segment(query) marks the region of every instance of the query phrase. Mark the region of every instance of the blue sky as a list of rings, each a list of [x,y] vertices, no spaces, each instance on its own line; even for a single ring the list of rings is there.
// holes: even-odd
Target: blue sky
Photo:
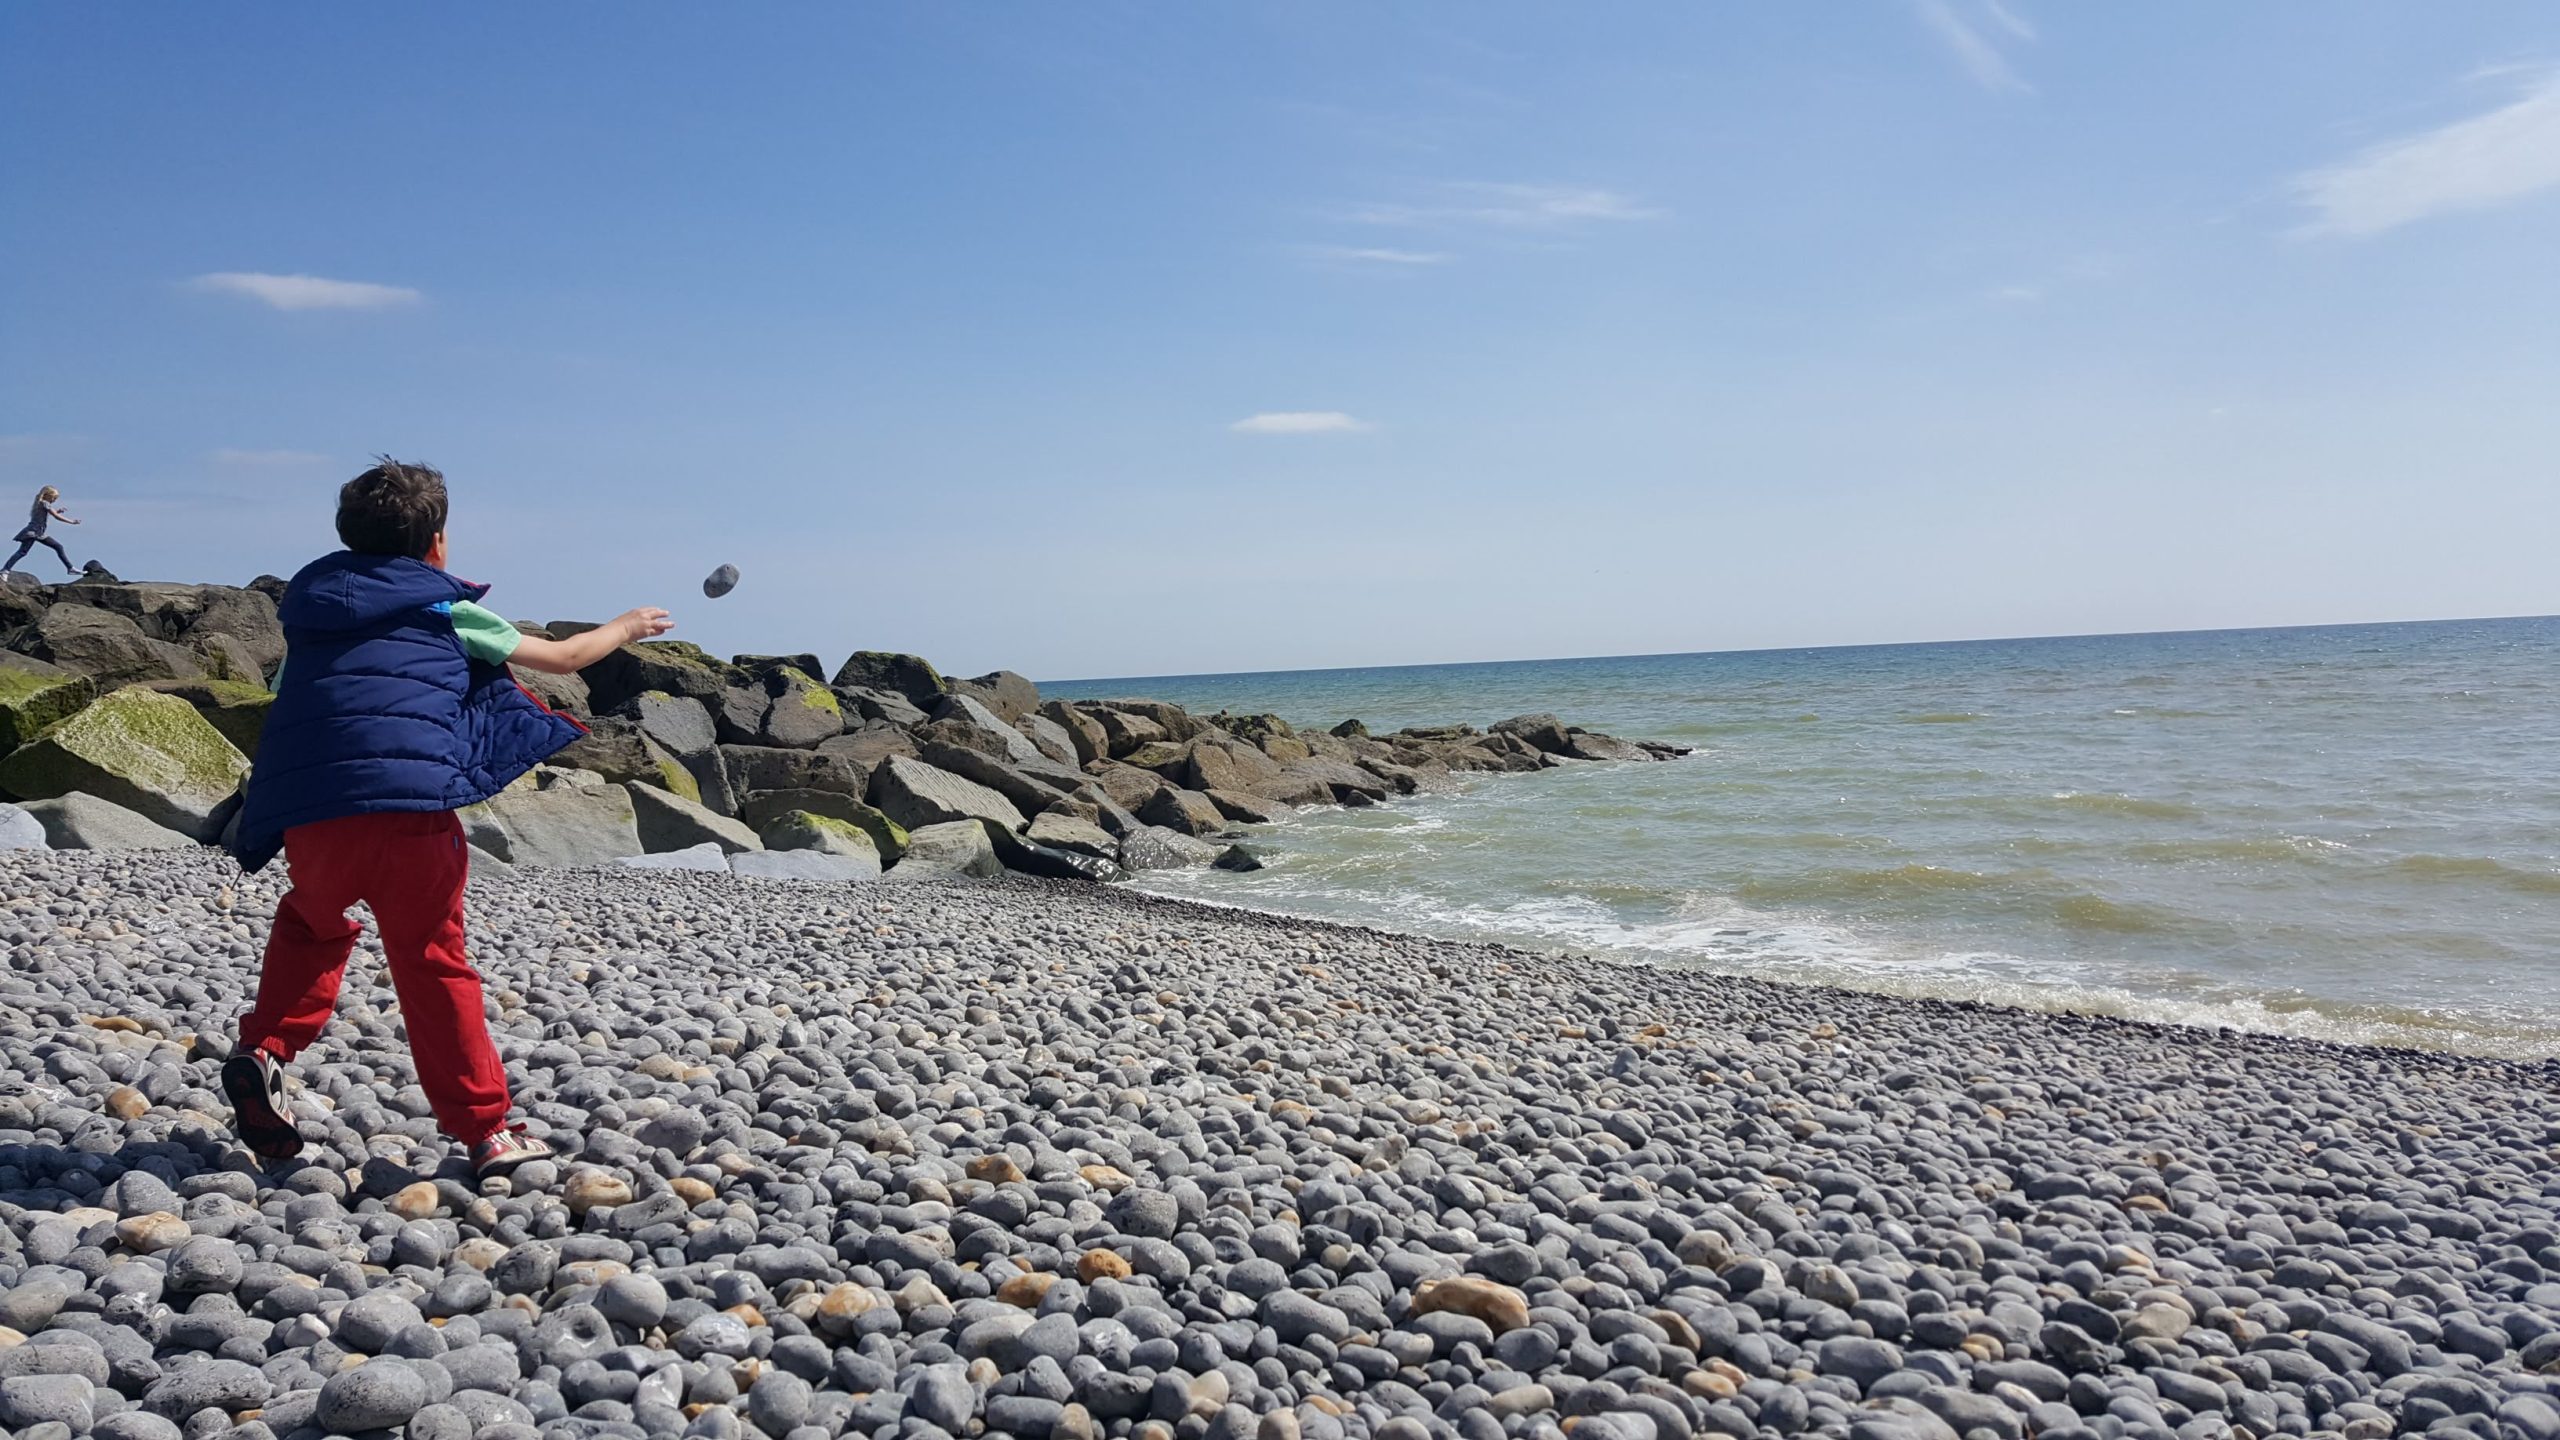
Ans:
[[[2537,612],[2560,608],[2550,551],[2560,525],[2560,11],[2544,3],[2062,6],[2023,0],[1886,0],[1862,6],[1372,4],[368,9],[20,4],[0,12],[0,487],[63,486],[77,549],[132,577],[244,580],[329,549],[332,490],[377,449],[442,465],[455,487],[454,565],[527,620],[662,603],[712,649],[916,649],[963,673],[1132,674]],[[724,560],[747,578],[715,605],[697,581]]]

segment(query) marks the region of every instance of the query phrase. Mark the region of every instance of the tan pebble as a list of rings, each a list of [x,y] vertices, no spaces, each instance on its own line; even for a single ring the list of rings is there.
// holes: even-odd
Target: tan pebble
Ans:
[[[757,1169],[756,1163],[751,1156],[733,1151],[720,1156],[712,1163],[725,1174],[735,1178]]]
[[[1134,1183],[1133,1179],[1124,1172],[1112,1166],[1100,1164],[1081,1166],[1077,1174],[1087,1183],[1097,1189],[1114,1194],[1126,1189]]]
[[[115,1087],[106,1097],[105,1108],[118,1119],[128,1120],[139,1118],[151,1108],[151,1102],[137,1089],[128,1085]]]
[[[1687,1373],[1681,1381],[1683,1389],[1693,1396],[1718,1399],[1731,1398],[1738,1393],[1738,1387],[1726,1377],[1707,1370],[1698,1370]]]
[[[585,1168],[572,1173],[562,1190],[562,1200],[573,1215],[583,1216],[591,1209],[628,1204],[633,1197],[630,1183],[604,1170]]]
[[[1720,1358],[1708,1361],[1702,1368],[1708,1373],[1724,1380],[1737,1389],[1749,1380],[1747,1374],[1730,1361]]]
[[[125,1016],[95,1016],[85,1017],[85,1023],[96,1029],[117,1033],[138,1034],[144,1033],[144,1027],[138,1022]]]
[[[991,1184],[1019,1183],[1025,1179],[1024,1174],[1013,1159],[1004,1154],[991,1154],[971,1158],[966,1167],[967,1177],[971,1180]]]
[[[1560,1027],[1558,1033],[1561,1038],[1576,1040],[1587,1039],[1587,1030],[1581,1026],[1568,1025]]]
[[[755,1382],[770,1368],[767,1361],[752,1357],[738,1359],[731,1367],[731,1375],[734,1383],[741,1392],[751,1389]]]
[[[1335,1397],[1321,1393],[1308,1397],[1306,1403],[1326,1414],[1337,1417],[1350,1413],[1350,1408],[1347,1403]]]
[[[1528,1305],[1519,1290],[1477,1277],[1463,1276],[1426,1281],[1415,1288],[1411,1306],[1414,1314],[1452,1312],[1471,1316],[1485,1323],[1498,1335],[1528,1325]]]
[[[1046,1272],[1031,1272],[1012,1277],[997,1288],[996,1297],[1001,1302],[1021,1308],[1030,1309],[1037,1307],[1058,1277]]]
[[[751,1328],[766,1328],[767,1321],[759,1308],[751,1303],[743,1303],[729,1307],[721,1312],[735,1317]]]
[[[126,1249],[143,1254],[150,1254],[174,1248],[191,1238],[190,1227],[179,1216],[165,1212],[155,1212],[119,1221],[116,1230],[118,1240]]]
[[[877,1307],[877,1298],[865,1287],[849,1283],[840,1283],[831,1287],[819,1300],[817,1316],[820,1323],[840,1328],[848,1327],[861,1315]]]
[[[2170,1208],[2166,1201],[2160,1197],[2146,1194],[2137,1194],[2129,1197],[2123,1202],[2123,1208],[2129,1211],[2140,1211],[2150,1213],[2166,1213]]]
[[[441,1206],[441,1196],[433,1182],[420,1181],[400,1189],[385,1202],[386,1209],[406,1220],[416,1221],[432,1217]]]
[[[116,1211],[94,1206],[80,1206],[61,1212],[62,1217],[75,1227],[84,1230],[101,1223],[112,1222],[119,1218]]]
[[[507,1247],[484,1237],[473,1237],[463,1241],[456,1249],[455,1258],[476,1270],[485,1271],[506,1253]]]
[[[599,1287],[611,1280],[630,1273],[629,1267],[621,1262],[603,1259],[573,1262],[560,1266],[555,1274],[555,1289],[570,1285]]]
[[[1078,1277],[1083,1283],[1090,1284],[1101,1278],[1127,1278],[1132,1272],[1129,1262],[1115,1252],[1103,1248],[1085,1251],[1078,1261]]]
[[[1673,1310],[1658,1308],[1647,1312],[1647,1317],[1663,1329],[1673,1344],[1694,1353],[1702,1348],[1701,1338],[1686,1317]]]
[[[671,1182],[671,1190],[689,1207],[696,1206],[712,1198],[715,1192],[710,1184],[697,1178],[689,1177],[679,1177]]]
[[[26,1336],[12,1327],[0,1326],[0,1350],[14,1348],[25,1343]]]

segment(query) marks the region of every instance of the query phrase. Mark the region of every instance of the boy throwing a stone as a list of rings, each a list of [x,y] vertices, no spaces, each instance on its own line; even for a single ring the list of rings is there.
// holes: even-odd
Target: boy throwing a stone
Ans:
[[[346,548],[309,564],[291,582],[278,610],[288,646],[232,848],[250,872],[285,854],[294,886],[278,903],[256,999],[221,1075],[243,1142],[270,1163],[299,1156],[305,1141],[289,1114],[282,1071],[327,1025],[360,927],[346,913],[360,901],[374,912],[419,1076],[441,1129],[468,1148],[475,1173],[485,1179],[552,1152],[510,1119],[512,1096],[484,1019],[481,982],[465,955],[463,902],[469,852],[456,810],[487,799],[584,732],[576,722],[548,710],[511,678],[510,662],[557,674],[579,671],[624,644],[662,634],[672,626],[665,610],[642,608],[564,641],[525,636],[478,603],[488,588],[446,574],[448,494],[439,471],[385,458],[341,489],[335,527]]]

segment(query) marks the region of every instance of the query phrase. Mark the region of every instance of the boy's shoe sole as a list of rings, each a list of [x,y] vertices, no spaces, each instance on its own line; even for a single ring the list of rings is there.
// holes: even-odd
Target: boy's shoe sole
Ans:
[[[524,1131],[520,1126],[510,1126],[472,1146],[471,1157],[475,1179],[482,1180],[508,1175],[520,1166],[533,1161],[552,1159],[556,1153],[549,1143]]]
[[[221,1066],[221,1083],[234,1111],[234,1128],[253,1154],[271,1162],[297,1158],[305,1148],[304,1137],[285,1112],[281,1068],[262,1052],[252,1051],[231,1057]]]

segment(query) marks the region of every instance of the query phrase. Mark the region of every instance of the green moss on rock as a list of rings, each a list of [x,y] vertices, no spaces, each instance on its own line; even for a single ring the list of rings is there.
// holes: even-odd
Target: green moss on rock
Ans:
[[[694,775],[675,759],[661,757],[654,760],[659,787],[696,804],[703,803],[699,782]]]
[[[0,651],[0,752],[32,742],[41,731],[77,712],[94,698],[97,689],[91,679],[36,661]]]
[[[138,685],[115,691],[43,732],[36,740],[0,760],[0,790],[22,799],[47,799],[73,793],[86,793],[125,807],[198,840],[210,840],[249,766],[246,757],[188,702]]]

